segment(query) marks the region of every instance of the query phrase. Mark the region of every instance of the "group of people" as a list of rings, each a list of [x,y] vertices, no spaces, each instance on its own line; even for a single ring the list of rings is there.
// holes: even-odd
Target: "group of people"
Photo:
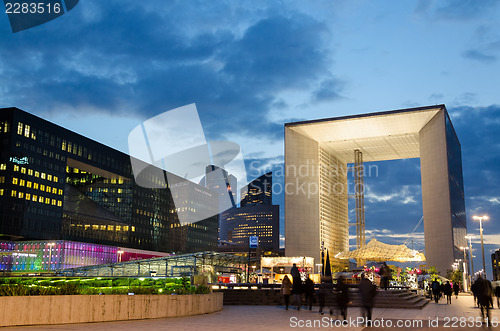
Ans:
[[[459,291],[459,285],[460,284],[456,283],[452,285],[448,280],[446,283],[439,283],[436,278],[427,289],[429,295],[431,299],[434,299],[435,303],[438,303],[440,299],[444,296],[446,296],[447,304],[451,304],[451,298],[454,293],[457,299]]]
[[[318,295],[319,307],[319,311],[323,316],[326,303],[330,303],[330,315],[334,315],[335,309],[339,312],[343,319],[347,320],[347,307],[350,299],[349,294],[349,287],[343,276],[339,276],[334,285],[331,277],[323,277],[319,287]],[[298,269],[294,263],[290,273],[293,279],[291,281],[287,275],[282,282],[281,291],[284,297],[285,305],[287,311],[290,305],[290,298],[293,294],[294,303],[299,311],[302,304],[303,295],[310,311],[315,299],[315,292],[314,283],[308,276],[303,283]],[[366,320],[370,321],[372,317],[372,312],[374,304],[376,292],[376,286],[362,274],[358,289],[363,310],[363,314]]]
[[[480,274],[475,282],[471,286],[471,290],[474,297],[474,301],[475,305],[479,306],[481,310],[481,314],[484,321],[485,314],[489,322],[490,320],[490,309],[493,308],[493,292],[491,282],[485,278],[482,278]],[[496,286],[494,294],[497,298],[497,307],[500,308],[500,286]]]

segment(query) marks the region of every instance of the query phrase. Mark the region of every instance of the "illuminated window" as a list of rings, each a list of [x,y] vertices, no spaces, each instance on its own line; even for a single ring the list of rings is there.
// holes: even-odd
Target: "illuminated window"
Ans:
[[[61,207],[62,205],[62,201],[58,201],[57,204],[57,206]]]
[[[38,189],[39,188],[39,184],[35,182],[34,184],[33,182],[33,187],[34,189]]]
[[[19,183],[20,186],[25,186],[25,180],[21,179]]]
[[[113,231],[114,230],[114,226],[110,225],[108,225],[107,230],[109,231]]]
[[[94,230],[98,230],[99,228],[99,226],[97,225],[92,225],[92,229]]]
[[[32,197],[32,201],[36,202],[38,197],[36,196],[38,195],[33,195]]]
[[[28,175],[32,176],[33,174],[33,170],[32,169],[28,169]]]
[[[105,231],[106,229],[106,225],[100,225],[100,230]]]
[[[136,227],[132,226],[131,227],[132,232],[135,232],[135,228]]]
[[[6,170],[6,164],[4,163],[2,164],[0,164],[0,170]]]
[[[4,192],[4,189],[0,189],[0,196],[3,196]]]
[[[19,166],[18,165],[14,165],[14,166],[13,170],[17,172],[19,171]]]
[[[24,192],[19,192],[18,194],[18,198],[23,198],[24,196]]]
[[[26,194],[26,200],[30,200],[31,198],[31,194],[27,193]]]
[[[123,231],[129,231],[129,226],[124,226],[123,229]]]
[[[24,134],[24,136],[29,138],[30,136],[30,127],[29,125],[25,125]]]
[[[119,231],[121,231],[121,226],[117,225],[116,228],[117,233]]]
[[[34,175],[36,175],[34,176],[38,178],[40,176],[38,171],[35,171]]]
[[[123,200],[121,198],[117,198],[117,202],[121,202]]]
[[[21,172],[22,174],[26,174],[26,168],[22,167],[21,168]]]
[[[62,150],[65,151],[66,151],[66,140],[63,140],[62,143]]]
[[[51,204],[55,206],[57,203],[58,202],[54,199],[52,199],[51,202]]]
[[[35,131],[34,129],[31,133],[31,139],[36,140],[36,136]]]
[[[33,187],[32,186],[32,182],[31,181],[27,181],[26,183],[26,187],[29,188]]]
[[[18,125],[18,127],[17,134],[22,135],[23,131],[23,123],[19,122]]]
[[[51,187],[50,186],[46,186],[46,190],[44,190],[48,193],[51,193]]]
[[[71,153],[72,149],[72,143],[70,142],[68,142],[67,147],[67,151]]]
[[[5,181],[5,176],[0,176],[0,183],[4,183]]]
[[[58,193],[59,195],[63,195],[63,190],[62,189],[58,189]]]
[[[118,189],[117,192],[121,194],[122,192],[123,194],[123,189]]]
[[[45,198],[45,204],[50,204],[50,198]]]
[[[42,196],[39,196],[38,202],[39,201],[41,203],[43,203],[44,199]]]
[[[5,133],[9,132],[9,121],[5,121],[4,126],[4,131]]]
[[[44,184],[40,184],[40,190],[45,191],[45,185]]]
[[[52,193],[55,194],[57,194],[57,188],[53,187],[52,189]]]
[[[17,185],[18,183],[18,178],[13,178],[12,180],[12,184]]]
[[[46,179],[46,174],[42,172],[41,174],[41,178],[44,179]]]
[[[57,183],[58,181],[58,177],[57,176],[53,176],[53,181]]]
[[[50,181],[52,180],[52,175],[48,174],[47,176],[47,180]]]
[[[11,195],[12,197],[16,197],[17,195],[17,191],[13,190],[12,189]]]

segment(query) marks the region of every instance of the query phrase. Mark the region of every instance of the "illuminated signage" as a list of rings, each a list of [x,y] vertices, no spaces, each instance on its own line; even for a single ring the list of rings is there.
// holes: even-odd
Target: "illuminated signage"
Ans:
[[[10,157],[9,161],[20,165],[22,165],[29,164],[28,157],[24,157],[20,158],[16,157]]]

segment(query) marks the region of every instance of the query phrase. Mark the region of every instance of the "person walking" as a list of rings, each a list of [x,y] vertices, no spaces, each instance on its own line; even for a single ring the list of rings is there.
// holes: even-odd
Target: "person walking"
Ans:
[[[445,295],[447,300],[447,304],[451,304],[452,289],[451,285],[449,281],[448,280],[444,286],[444,295]]]
[[[478,288],[477,279],[471,286],[471,290],[473,294],[474,300],[474,304],[475,306],[479,307],[479,303],[477,299],[477,286]]]
[[[300,310],[301,305],[303,288],[299,270],[296,265],[294,262],[290,272],[292,277],[293,284],[292,289],[292,293],[294,297],[295,304],[297,305],[297,310]]]
[[[389,285],[389,281],[391,278],[391,270],[384,261],[380,268],[379,273],[379,274],[381,277],[381,286],[386,292]]]
[[[458,299],[459,287],[459,283],[454,283],[453,286],[453,290],[456,297],[456,299]]]
[[[329,276],[323,276],[321,280],[318,293],[319,308],[319,312],[322,316],[324,314],[323,310],[325,306],[325,300],[329,298],[329,297],[333,295],[333,287],[332,278]],[[331,313],[329,314],[333,314],[333,308],[330,309]]]
[[[436,278],[432,283],[431,285],[432,287],[433,296],[436,304],[437,303],[438,303],[440,296],[440,285]]]
[[[495,295],[497,299],[497,307],[500,308],[500,287],[498,284],[495,289]]]
[[[343,276],[342,275],[338,277],[336,287],[335,287],[337,298],[337,304],[340,310],[340,312],[344,320],[348,319],[347,318],[347,307],[349,299],[349,295],[348,291],[349,287],[345,282]]]
[[[476,281],[477,285],[477,299],[479,303],[481,311],[481,315],[483,320],[483,324],[489,324],[491,320],[490,319],[490,313],[491,291],[491,284],[488,280],[484,279],[479,275]],[[485,318],[485,311],[486,313],[486,321]]]
[[[291,292],[292,292],[292,284],[288,276],[285,276],[282,283],[281,288],[281,294],[283,295],[286,308],[286,310],[288,310]]]
[[[306,305],[308,302],[309,306],[309,310],[312,310],[312,303],[313,305],[315,291],[313,279],[312,281],[309,276],[308,276],[304,284],[304,286]]]
[[[367,327],[371,326],[372,322],[372,313],[375,300],[374,299],[377,293],[376,291],[376,287],[371,281],[367,279],[363,273],[361,276],[361,280],[358,288],[361,301],[363,318]]]

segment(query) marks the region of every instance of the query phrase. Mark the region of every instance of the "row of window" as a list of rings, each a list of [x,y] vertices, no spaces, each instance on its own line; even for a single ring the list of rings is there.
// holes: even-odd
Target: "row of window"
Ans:
[[[14,177],[13,179],[12,177],[12,184],[21,186],[22,187],[26,186],[28,188],[32,188],[38,190],[38,189],[45,192],[54,194],[63,195],[63,190],[55,187],[51,187],[47,185],[37,183],[37,182],[26,181],[23,179],[19,179]],[[4,178],[5,177],[0,177],[0,183],[3,183],[2,178]]]
[[[23,135],[28,138],[30,138],[34,140],[36,140],[36,130],[31,130],[31,129],[30,125],[26,124],[25,126],[23,123],[20,122],[18,123],[17,134],[22,136]],[[24,130],[23,131],[23,127],[24,125]]]
[[[35,171],[32,169],[28,169],[25,167],[21,167],[18,165],[14,165],[13,169],[15,172],[19,172],[22,174],[27,174],[30,176],[34,176],[34,177],[43,179],[48,181],[52,181],[56,183],[59,182],[59,178],[55,175],[47,174],[44,172]],[[1,164],[0,165],[0,170],[6,170],[7,168],[7,164],[3,163]]]
[[[119,225],[113,226],[115,225],[109,225],[83,224],[85,225],[79,224],[71,224],[72,227],[77,227],[82,228],[85,230],[93,230],[108,231],[112,231],[121,232],[119,231],[128,232],[130,228],[131,232],[135,232],[135,227],[133,226],[124,225],[124,226]]]
[[[15,197],[20,199],[24,199],[28,201],[30,201],[42,203],[55,206],[62,207],[62,202],[61,200],[53,199],[46,197],[40,196],[33,194],[21,192],[17,192],[16,190],[12,190],[11,193],[11,197]],[[4,189],[0,189],[0,195],[4,195]]]

